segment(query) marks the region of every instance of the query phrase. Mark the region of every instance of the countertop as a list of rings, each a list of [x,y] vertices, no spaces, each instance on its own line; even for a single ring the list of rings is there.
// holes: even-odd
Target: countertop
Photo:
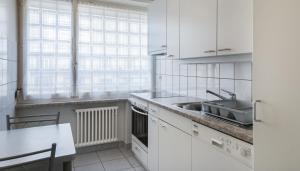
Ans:
[[[221,119],[206,115],[203,112],[189,111],[173,106],[172,104],[176,103],[195,102],[199,102],[203,101],[203,99],[188,97],[171,97],[157,98],[153,98],[150,93],[134,93],[130,95],[132,96],[143,100],[145,100],[151,103],[159,106],[163,108],[171,111],[182,116],[192,120],[193,121],[211,128],[231,136],[246,142],[253,144],[253,127],[241,127],[235,124],[230,123]]]

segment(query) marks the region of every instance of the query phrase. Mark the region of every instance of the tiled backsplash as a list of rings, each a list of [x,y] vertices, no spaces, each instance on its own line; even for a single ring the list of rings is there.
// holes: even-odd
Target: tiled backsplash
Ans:
[[[236,93],[238,101],[239,99],[247,103],[251,103],[252,99],[252,93],[251,89],[252,83],[252,78],[251,74],[252,70],[252,66],[251,62],[243,62],[221,63],[201,63],[201,61],[197,62],[189,63],[185,60],[177,60],[164,57],[156,57],[156,66],[155,64],[156,72],[156,91],[168,92],[175,96],[185,96],[198,97],[204,99],[211,100],[215,100],[219,98],[206,93],[206,90],[210,90],[229,98],[230,96],[226,93],[222,91],[222,89]]]
[[[16,1],[14,0],[6,0],[0,2],[0,9],[1,13],[0,18],[0,27],[1,25],[0,32],[0,130],[6,129],[6,114],[14,115],[15,103],[14,93],[17,85],[17,39],[16,20],[12,19],[17,17],[15,11]],[[9,16],[10,20],[8,21],[5,16]]]

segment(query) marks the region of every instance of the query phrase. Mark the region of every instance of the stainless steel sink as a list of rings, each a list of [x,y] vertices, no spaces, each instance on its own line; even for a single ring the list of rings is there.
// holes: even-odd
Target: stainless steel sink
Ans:
[[[174,106],[184,109],[194,111],[202,111],[202,103],[198,102],[194,102],[196,103],[180,103],[174,104]]]

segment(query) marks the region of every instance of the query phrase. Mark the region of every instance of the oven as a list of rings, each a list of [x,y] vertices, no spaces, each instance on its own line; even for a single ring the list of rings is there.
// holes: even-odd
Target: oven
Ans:
[[[132,117],[132,135],[143,144],[147,147],[148,147],[148,112],[146,107],[138,107],[135,105],[131,105]]]

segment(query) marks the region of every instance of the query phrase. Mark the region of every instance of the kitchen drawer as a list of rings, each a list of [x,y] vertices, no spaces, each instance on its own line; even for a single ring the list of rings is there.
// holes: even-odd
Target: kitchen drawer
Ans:
[[[168,110],[162,108],[155,105],[149,104],[149,113],[154,116],[155,116],[162,120],[187,133],[191,135],[191,128],[192,122],[191,120],[181,116],[178,114],[172,112]]]
[[[137,159],[138,159],[145,168],[148,168],[148,156],[147,152],[142,149],[135,141],[132,141],[132,151]]]

